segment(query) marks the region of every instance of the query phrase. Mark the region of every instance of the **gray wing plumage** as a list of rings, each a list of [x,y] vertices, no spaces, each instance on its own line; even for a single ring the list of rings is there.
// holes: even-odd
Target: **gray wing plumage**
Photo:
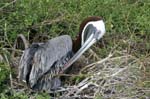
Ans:
[[[32,63],[35,52],[37,51],[40,45],[41,44],[32,44],[31,47],[27,48],[24,52],[20,60],[19,65],[19,76],[18,74],[19,80],[26,82],[27,76],[29,73],[32,66]]]
[[[52,70],[53,70],[53,65],[57,63],[56,62],[60,60],[70,52],[72,51],[72,41],[71,37],[67,35],[65,35],[58,37],[54,38],[43,44],[36,44],[31,46],[30,48],[26,49],[21,58],[19,66],[19,76],[20,80],[25,80],[25,82],[28,78],[28,82],[31,88],[38,83],[38,81],[43,75]],[[54,74],[57,74],[61,68],[59,68],[56,70],[51,72],[54,72]]]

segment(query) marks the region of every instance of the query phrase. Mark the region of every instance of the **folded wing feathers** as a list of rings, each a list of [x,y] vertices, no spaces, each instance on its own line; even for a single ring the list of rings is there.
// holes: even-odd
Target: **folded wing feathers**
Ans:
[[[26,49],[21,58],[20,64],[19,67],[19,78],[22,78],[23,76],[23,81],[25,77],[26,79],[27,74],[29,71],[30,68],[31,70],[29,77],[29,83],[32,88],[36,83],[37,83],[38,79],[42,77],[43,75],[49,71],[53,72],[55,75],[60,69],[55,70],[51,68],[57,60],[58,61],[69,52],[72,51],[72,41],[70,36],[66,35],[58,37],[57,37],[48,41],[47,43],[43,44],[41,44],[35,52],[33,56],[31,56],[31,49]],[[29,65],[32,64],[32,66]],[[29,63],[31,64],[28,64]]]

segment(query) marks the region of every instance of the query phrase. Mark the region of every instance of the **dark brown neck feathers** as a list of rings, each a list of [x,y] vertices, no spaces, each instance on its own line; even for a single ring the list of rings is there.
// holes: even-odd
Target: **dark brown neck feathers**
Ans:
[[[78,35],[77,35],[75,40],[73,40],[73,52],[75,53],[80,49],[81,45],[81,40],[82,32],[86,24],[91,21],[95,21],[102,20],[102,18],[97,16],[92,16],[94,17],[89,17],[82,21],[81,25],[80,23],[79,31]]]

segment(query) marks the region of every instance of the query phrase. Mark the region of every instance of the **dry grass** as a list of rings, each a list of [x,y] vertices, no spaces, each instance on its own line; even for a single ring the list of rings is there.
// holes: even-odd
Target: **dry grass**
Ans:
[[[123,51],[124,52],[119,52],[120,55],[119,56],[115,56],[116,52],[118,54],[117,50],[115,53],[107,55],[109,56],[107,57],[94,63],[88,65],[83,69],[82,69],[80,74],[83,74],[88,75],[88,76],[78,83],[74,85],[67,86],[61,90],[57,90],[60,92],[64,92],[63,93],[60,97],[60,99],[64,98],[64,99],[68,98],[71,99],[73,98],[86,99],[84,98],[91,99],[95,98],[100,99],[111,99],[137,99],[141,98],[144,99],[148,99],[149,96],[146,95],[150,92],[150,89],[142,88],[141,84],[142,84],[141,78],[142,76],[141,69],[140,71],[141,65],[140,60],[136,58],[133,56],[129,55]]]

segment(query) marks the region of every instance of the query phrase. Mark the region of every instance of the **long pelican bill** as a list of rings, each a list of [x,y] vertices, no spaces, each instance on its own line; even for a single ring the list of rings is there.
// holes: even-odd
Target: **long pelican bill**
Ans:
[[[77,52],[67,63],[66,65],[65,63],[63,70],[62,69],[61,73],[64,71],[76,61],[82,54],[96,42],[96,38],[94,38],[94,34],[92,34],[83,45]]]

